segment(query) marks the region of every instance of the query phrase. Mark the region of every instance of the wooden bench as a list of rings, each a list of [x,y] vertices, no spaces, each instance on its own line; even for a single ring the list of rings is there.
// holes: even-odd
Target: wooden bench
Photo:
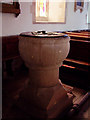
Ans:
[[[61,81],[62,79],[66,84],[73,83],[69,85],[76,84],[77,84],[77,87],[83,86],[83,88],[86,87],[86,88],[90,87],[89,81],[90,75],[89,76],[90,60],[90,39],[87,34],[87,31],[83,31],[79,32],[66,32],[70,37],[71,38],[70,43],[70,51],[67,57],[64,61],[62,67],[60,69],[61,75],[62,73],[61,77]],[[90,32],[89,33],[90,35]]]
[[[76,32],[64,32],[67,34],[72,38],[70,39],[74,39],[85,40],[90,41],[90,32],[88,31],[86,32],[78,32],[80,33]]]

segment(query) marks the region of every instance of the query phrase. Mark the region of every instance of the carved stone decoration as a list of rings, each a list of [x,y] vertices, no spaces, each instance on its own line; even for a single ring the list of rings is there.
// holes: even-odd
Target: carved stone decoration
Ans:
[[[61,115],[63,111],[72,105],[72,102],[73,96],[68,96],[66,91],[63,87],[60,80],[59,79],[59,68],[62,64],[63,61],[67,56],[69,52],[70,46],[70,42],[69,44],[70,39],[69,37],[63,34],[55,35],[44,35],[42,36],[26,35],[27,33],[23,34],[22,33],[19,37],[19,48],[20,54],[26,65],[29,69],[29,80],[28,84],[23,91],[22,91],[18,100],[18,106],[21,108],[30,115],[35,117],[38,118],[56,118],[60,113]]]

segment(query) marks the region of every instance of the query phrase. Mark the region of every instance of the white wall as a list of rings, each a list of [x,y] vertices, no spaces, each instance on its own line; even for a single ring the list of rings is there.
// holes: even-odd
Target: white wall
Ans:
[[[76,10],[78,11],[74,12],[74,3],[72,2],[67,2],[66,15],[66,24],[33,24],[32,21],[32,15],[30,9],[30,5],[32,5],[32,3],[25,2],[21,2],[20,4],[21,10],[21,14],[17,17],[14,16],[14,14],[4,13],[2,15],[2,34],[3,36],[10,35],[14,35],[18,34],[22,32],[31,31],[41,30],[52,31],[59,31],[70,30],[87,29],[88,27],[88,25],[86,24],[86,20],[87,6],[86,8],[87,3],[86,2],[84,6],[84,10],[81,14],[80,11],[81,10]],[[1,14],[0,12],[0,16],[1,18]]]
[[[88,23],[90,23],[90,3],[89,1],[88,12]]]

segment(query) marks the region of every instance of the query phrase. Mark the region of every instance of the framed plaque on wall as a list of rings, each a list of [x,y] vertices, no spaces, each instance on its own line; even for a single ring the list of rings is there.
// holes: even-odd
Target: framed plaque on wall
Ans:
[[[74,10],[76,13],[77,8],[78,10],[79,8],[81,13],[83,10],[84,4],[84,0],[75,0]]]

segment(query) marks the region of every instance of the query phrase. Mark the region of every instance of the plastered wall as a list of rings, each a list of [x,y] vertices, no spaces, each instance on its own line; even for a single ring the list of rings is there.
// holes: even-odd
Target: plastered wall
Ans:
[[[21,14],[17,17],[16,18],[14,14],[7,13],[3,13],[2,16],[0,12],[0,20],[2,17],[2,25],[0,31],[1,31],[3,36],[10,35],[14,35],[22,33],[20,32],[33,31],[41,30],[52,31],[60,31],[75,30],[88,29],[88,26],[86,22],[87,7],[87,3],[84,4],[84,9],[82,13],[80,13],[80,10],[76,10],[78,11],[74,12],[74,2],[67,2],[66,13],[66,23],[64,24],[33,24],[32,13],[31,9],[32,7],[32,3],[30,2],[20,2]]]

